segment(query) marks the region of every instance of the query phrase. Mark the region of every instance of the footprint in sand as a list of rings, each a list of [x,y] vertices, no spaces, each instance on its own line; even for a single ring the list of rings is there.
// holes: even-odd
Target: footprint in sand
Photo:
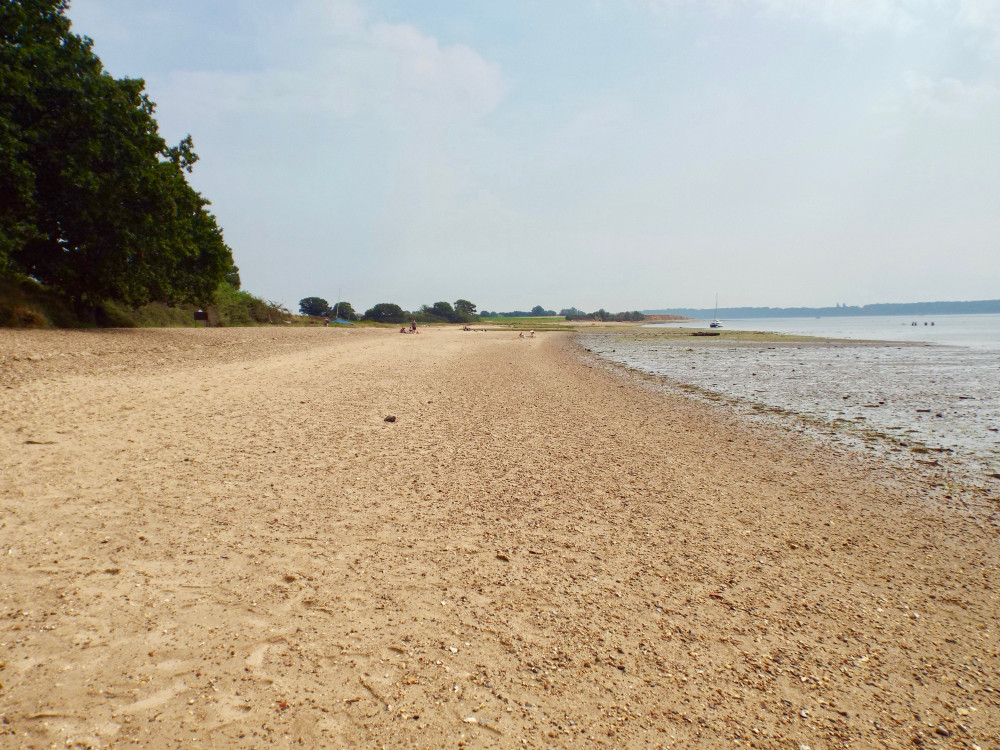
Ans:
[[[124,707],[120,710],[124,713],[138,713],[164,704],[187,690],[187,685],[182,682],[177,682],[169,687],[156,692],[146,698]]]
[[[254,648],[246,659],[247,666],[257,669],[261,667],[267,651],[272,644],[268,643],[263,643]]]
[[[261,670],[268,649],[277,644],[286,642],[288,637],[295,629],[296,625],[291,623],[282,628],[273,630],[271,635],[261,641],[255,646],[247,657],[245,662],[248,667],[256,671]],[[287,616],[294,610],[301,610],[305,608],[303,602],[312,593],[308,591],[302,591],[276,608],[273,613],[280,616]],[[257,621],[261,625],[267,624]]]

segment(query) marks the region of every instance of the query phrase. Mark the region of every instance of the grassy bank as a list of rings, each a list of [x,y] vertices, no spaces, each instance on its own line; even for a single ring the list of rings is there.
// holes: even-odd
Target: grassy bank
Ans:
[[[515,330],[574,330],[576,326],[567,322],[565,316],[514,317],[499,316],[497,317],[482,317],[479,322],[492,326],[503,327]]]
[[[157,301],[134,309],[109,299],[84,308],[63,295],[28,278],[6,277],[0,279],[0,327],[19,328],[134,327],[193,327],[205,325],[205,321],[195,320],[195,313],[199,308],[194,305],[168,305]],[[209,326],[239,326],[301,322],[300,316],[294,316],[282,307],[223,282],[214,294],[211,303],[204,308]]]

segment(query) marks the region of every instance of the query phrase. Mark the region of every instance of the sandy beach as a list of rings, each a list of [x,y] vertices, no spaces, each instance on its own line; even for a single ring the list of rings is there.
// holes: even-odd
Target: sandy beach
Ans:
[[[961,492],[775,428],[745,424],[725,411],[651,388],[641,379],[588,359],[567,333],[468,332],[441,328],[405,336],[387,329],[253,329],[0,332],[0,748],[511,747],[1000,748],[1000,558],[996,499]]]

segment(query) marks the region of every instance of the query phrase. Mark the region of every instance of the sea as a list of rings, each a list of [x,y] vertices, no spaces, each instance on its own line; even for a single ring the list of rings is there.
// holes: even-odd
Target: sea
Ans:
[[[1000,314],[941,315],[930,318],[875,316],[725,320],[722,336],[694,336],[707,331],[707,321],[655,324],[629,331],[580,334],[579,343],[607,361],[660,377],[664,383],[697,398],[734,408],[752,418],[783,423],[861,448],[878,451],[905,463],[940,467],[961,479],[995,492],[1000,488]],[[795,338],[743,338],[728,333],[749,331],[789,335]]]

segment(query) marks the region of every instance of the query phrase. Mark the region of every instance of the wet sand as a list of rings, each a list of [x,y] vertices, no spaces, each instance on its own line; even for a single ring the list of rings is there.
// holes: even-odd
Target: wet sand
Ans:
[[[426,329],[417,337],[379,330],[265,329],[0,333],[0,747],[549,747],[996,747],[1000,739],[1000,564],[993,501],[940,489],[913,475],[765,426],[745,424],[723,410],[643,387],[643,380],[590,363],[564,333],[521,340],[513,333]]]
[[[765,419],[784,419],[784,424],[875,451],[901,465],[938,475],[940,481],[965,484],[1000,497],[1000,391],[997,387],[998,352],[985,348],[818,339],[797,339],[729,331],[717,338],[694,336],[680,328],[632,330],[581,334],[579,343],[610,361],[661,377],[673,386]]]

